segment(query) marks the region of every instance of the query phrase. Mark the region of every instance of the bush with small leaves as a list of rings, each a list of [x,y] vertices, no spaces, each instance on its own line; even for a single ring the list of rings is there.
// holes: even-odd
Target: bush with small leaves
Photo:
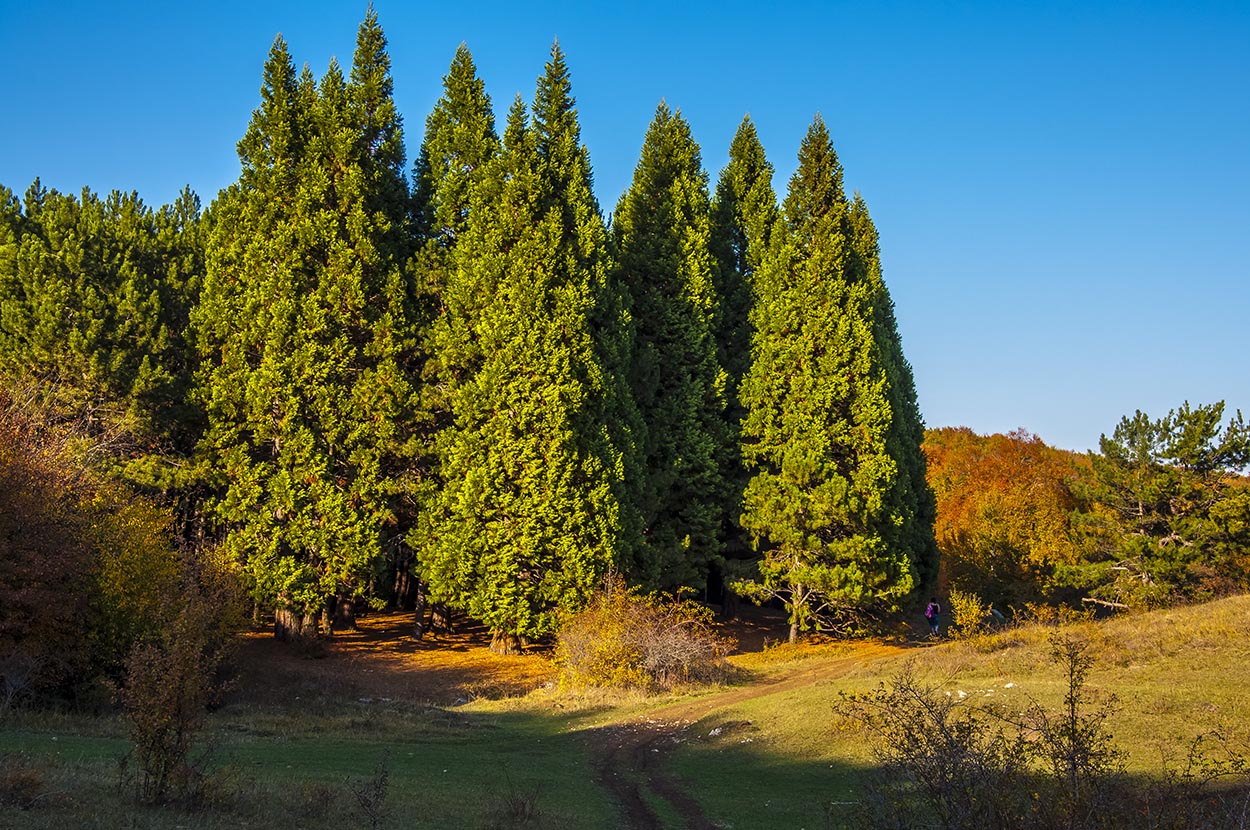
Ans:
[[[120,697],[128,719],[138,773],[136,795],[144,802],[159,803],[171,800],[192,801],[202,790],[205,756],[193,757],[192,745],[204,722],[206,711],[221,688],[216,674],[230,643],[229,635],[240,614],[240,592],[222,563],[216,563],[208,555],[186,563],[179,595],[164,598],[170,622],[157,636],[135,646],[128,659]]]
[[[555,656],[564,686],[609,686],[664,690],[688,683],[717,682],[725,677],[729,668],[724,658],[734,645],[732,641],[717,635],[713,628],[710,610],[693,602],[641,595],[611,577],[583,611],[569,617],[559,631]]]
[[[976,593],[951,590],[948,601],[951,609],[953,635],[962,638],[974,638],[987,632],[992,607],[986,605]]]

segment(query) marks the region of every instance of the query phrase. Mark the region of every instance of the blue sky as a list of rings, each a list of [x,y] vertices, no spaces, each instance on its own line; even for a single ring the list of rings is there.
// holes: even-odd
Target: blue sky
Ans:
[[[601,204],[609,212],[631,177],[644,132],[661,97],[688,117],[714,183],[739,120],[750,112],[777,172],[776,186],[783,196],[799,142],[816,111],[828,122],[850,186],[863,192],[881,232],[884,266],[928,425],[965,425],[984,433],[1026,427],[1054,445],[1084,451],[1136,408],[1157,417],[1183,402],[1225,401],[1250,415],[1250,86],[1250,3],[1223,3],[634,3],[412,3],[378,0],[375,5],[390,42],[397,97],[411,159],[457,43],[467,42],[500,114],[518,92],[528,100],[555,36],[566,51]],[[235,146],[258,99],[261,66],[276,33],[283,33],[295,58],[321,74],[332,56],[349,65],[365,3],[35,3],[0,0],[0,183],[21,194],[36,175],[55,189],[136,190],[152,205],[169,201],[187,183],[207,202],[239,172]]]

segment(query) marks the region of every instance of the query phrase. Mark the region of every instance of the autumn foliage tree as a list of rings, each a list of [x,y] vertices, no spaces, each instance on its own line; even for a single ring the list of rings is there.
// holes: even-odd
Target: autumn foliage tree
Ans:
[[[1022,430],[982,437],[966,427],[928,430],[923,447],[928,461],[928,479],[937,500],[935,533],[942,556],[942,582],[944,587],[970,592],[1002,607],[1046,598],[1056,566],[1073,564],[1080,556],[1071,527],[1071,513],[1078,507],[1071,486],[1089,471],[1076,455],[1047,446],[1039,437]]]
[[[59,422],[48,410],[38,389],[5,379],[0,387],[0,533],[0,692],[9,700],[21,691],[70,691],[92,677],[118,671],[130,647],[163,626],[163,597],[170,593],[179,569],[177,555],[170,540],[172,519],[169,514],[94,468],[90,457],[102,454],[101,440],[80,424]]]

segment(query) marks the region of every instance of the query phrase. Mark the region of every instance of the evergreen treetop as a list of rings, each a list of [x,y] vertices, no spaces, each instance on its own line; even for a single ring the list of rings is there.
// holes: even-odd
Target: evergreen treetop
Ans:
[[[812,625],[833,625],[894,607],[916,586],[915,552],[892,543],[902,506],[892,496],[899,474],[899,461],[891,455],[892,396],[875,304],[880,298],[878,287],[855,271],[849,202],[842,189],[842,171],[823,121],[817,117],[801,145],[798,164],[784,206],[784,235],[756,282],[751,365],[740,389],[748,414],[743,426],[744,456],[753,475],[744,495],[744,523],[765,550],[758,579],[738,586],[757,596],[778,596],[784,600],[791,616],[791,638]]]
[[[719,364],[714,333],[718,310],[714,272],[716,267],[709,252],[710,210],[706,176],[687,121],[661,103],[647,132],[633,182],[616,209],[614,225],[617,281],[627,290],[636,339],[629,376],[632,394],[645,426],[643,514],[647,542],[658,581],[668,587],[703,583],[709,564],[719,558],[725,483],[721,474],[729,451],[729,432],[723,419],[725,375]]]

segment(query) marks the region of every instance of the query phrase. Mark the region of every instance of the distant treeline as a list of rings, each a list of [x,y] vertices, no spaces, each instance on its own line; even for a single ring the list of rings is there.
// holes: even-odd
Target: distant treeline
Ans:
[[[1101,608],[1144,608],[1208,599],[1250,589],[1250,481],[1242,473],[1250,460],[1250,434],[1240,413],[1223,424],[1223,404],[1183,406],[1156,420],[1140,412],[1122,419],[1110,436],[1102,436],[1099,453],[1078,454],[1052,448],[1025,431],[981,437],[964,428],[930,429],[925,440],[929,480],[937,499],[936,537],[942,554],[941,589],[975,595],[1004,612],[1023,611],[1035,616],[1052,614],[1046,606],[1073,605]]]
[[[260,610],[274,611],[280,636],[316,636],[360,603],[446,604],[488,624],[501,651],[553,631],[562,612],[581,607],[610,571],[641,587],[675,592],[724,585],[758,600],[777,598],[789,610],[793,631],[863,625],[901,608],[939,579],[934,522],[955,479],[926,480],[923,426],[880,265],[877,234],[863,198],[848,195],[825,123],[817,116],[803,140],[787,196],[778,204],[769,163],[750,120],[743,120],[713,191],[687,121],[661,103],[647,132],[632,184],[607,222],[594,196],[564,54],[554,46],[531,103],[513,101],[501,133],[467,47],[457,49],[412,167],[408,165],[383,32],[370,10],[347,73],[334,62],[320,79],[298,70],[280,36],[265,61],[260,102],[238,147],[241,175],[204,210],[188,190],[172,205],[152,211],[134,194],[70,196],[32,184],[22,200],[0,187],[0,373],[15,390],[35,380],[52,414],[102,446],[94,462],[123,486],[163,506],[183,547],[213,546],[236,565]],[[938,524],[954,582],[985,570],[978,557],[1012,557],[1009,578],[1126,559],[1110,541],[1082,559],[1062,543],[1018,541]],[[1043,534],[1075,506],[1107,503],[1068,487],[1089,469],[1076,464],[1053,505],[1054,520],[1017,520]],[[940,469],[959,442],[930,437],[930,464]],[[1137,533],[1122,517],[1104,540]],[[1199,476],[1218,482],[1227,458]],[[1239,419],[1226,432],[1246,441]]]

